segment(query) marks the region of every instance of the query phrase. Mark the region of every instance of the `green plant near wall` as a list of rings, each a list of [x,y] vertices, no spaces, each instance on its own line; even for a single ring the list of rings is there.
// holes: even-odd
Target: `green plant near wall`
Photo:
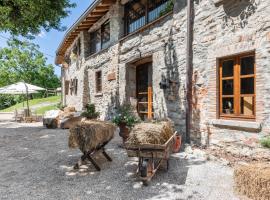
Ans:
[[[169,0],[167,3],[167,4],[164,10],[161,11],[159,15],[160,17],[172,11],[173,11],[174,5],[174,0]]]
[[[113,117],[112,122],[118,126],[122,124],[124,124],[128,127],[131,128],[137,123],[141,121],[134,115],[132,107],[128,104],[126,103],[118,107],[117,114]]]
[[[88,119],[97,119],[100,115],[100,113],[98,112],[96,112],[95,105],[93,104],[87,104],[86,107],[86,111],[81,114],[82,117],[86,117]]]
[[[269,137],[262,139],[260,142],[263,147],[270,148],[270,137]]]

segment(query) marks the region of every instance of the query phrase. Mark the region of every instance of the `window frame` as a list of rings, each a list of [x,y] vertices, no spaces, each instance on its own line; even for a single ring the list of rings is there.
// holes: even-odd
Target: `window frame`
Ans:
[[[221,119],[232,119],[247,120],[254,121],[256,118],[256,57],[255,52],[247,52],[249,53],[245,53],[221,58],[218,61],[218,113],[218,117]],[[254,72],[253,74],[245,75],[241,75],[241,59],[246,57],[253,57],[254,59]],[[241,114],[241,98],[243,97],[253,97],[253,110],[254,114],[252,115],[247,115]],[[254,78],[254,93],[252,94],[241,94],[241,79],[243,78]],[[222,112],[223,106],[223,105],[222,101],[224,97],[233,98],[234,98],[234,113],[232,114],[226,114]],[[233,75],[232,77],[227,77],[223,78],[222,73],[222,68],[223,62],[229,60],[234,60]],[[222,81],[225,80],[231,80],[229,79],[233,79],[234,86],[233,87],[233,95],[222,95],[223,89],[222,85],[223,87]]]
[[[90,42],[89,46],[90,50],[90,56],[94,54],[99,52],[104,49],[109,45],[106,45],[110,42],[111,38],[111,33],[110,20],[107,20],[96,30],[89,33],[90,35]],[[109,36],[107,40],[104,40],[104,34],[106,29],[105,28],[107,25],[109,28]],[[93,50],[92,46],[96,48]]]
[[[103,80],[102,82],[102,71],[100,70],[98,71],[96,71],[95,74],[95,91],[98,95],[98,93],[102,93],[102,88],[103,90],[102,84]],[[100,77],[97,76],[101,75],[100,76]]]
[[[159,3],[154,0],[146,0],[146,4],[145,5],[140,2],[140,0],[135,0],[137,1],[132,1],[128,2],[125,4],[124,13],[124,32],[125,36],[126,36],[135,32],[157,20],[168,13],[172,12],[172,10],[167,10],[167,6],[170,6],[166,4],[168,4],[173,3],[169,1],[171,0],[160,0],[160,2]],[[141,6],[139,12],[143,12],[142,13],[138,13],[138,11],[133,10],[133,6],[138,3]],[[165,7],[161,10],[157,9],[163,6]],[[131,16],[129,15],[134,15],[134,19],[133,20]],[[133,28],[129,27],[133,24]],[[151,5],[155,5],[152,8]]]

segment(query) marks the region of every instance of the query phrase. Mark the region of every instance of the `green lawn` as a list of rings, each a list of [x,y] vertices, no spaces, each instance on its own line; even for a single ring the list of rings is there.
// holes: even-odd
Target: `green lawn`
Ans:
[[[57,110],[57,108],[58,110],[57,105],[48,105],[50,106],[46,106],[38,108],[36,111],[38,115],[44,115],[46,111],[53,110]]]
[[[38,106],[40,104],[54,104],[52,105],[47,105],[39,107],[36,109],[39,115],[40,114],[44,114],[45,111],[53,109],[56,109],[57,104],[60,102],[61,96],[51,96],[53,97],[44,98],[29,100],[29,105],[31,109],[31,106]],[[12,112],[16,109],[20,109],[23,108],[23,103],[20,103],[10,107],[3,110],[0,110],[0,112]],[[26,100],[24,103],[24,107],[26,107]]]

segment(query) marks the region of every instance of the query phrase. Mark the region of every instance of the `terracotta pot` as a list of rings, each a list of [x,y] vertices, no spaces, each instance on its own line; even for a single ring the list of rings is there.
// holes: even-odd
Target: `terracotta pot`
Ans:
[[[126,141],[129,136],[130,131],[128,127],[127,128],[126,123],[123,123],[119,124],[120,133],[119,131],[120,138],[121,136],[123,140],[123,143],[126,142]]]

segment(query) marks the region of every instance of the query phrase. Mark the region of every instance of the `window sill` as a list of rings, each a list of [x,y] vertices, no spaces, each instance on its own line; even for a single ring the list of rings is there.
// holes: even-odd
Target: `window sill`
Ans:
[[[97,93],[93,96],[98,97],[102,97],[103,95],[103,93]]]
[[[230,120],[217,119],[212,121],[212,125],[217,126],[215,127],[228,128],[240,130],[243,130],[259,132],[261,129],[261,123],[255,122],[246,121]]]

